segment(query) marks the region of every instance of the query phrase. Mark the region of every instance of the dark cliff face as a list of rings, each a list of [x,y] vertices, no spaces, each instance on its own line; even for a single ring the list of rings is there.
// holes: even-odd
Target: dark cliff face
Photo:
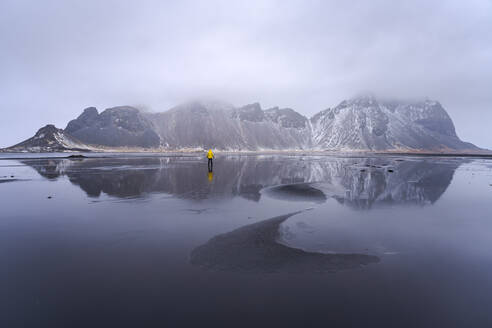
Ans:
[[[303,129],[308,127],[308,119],[290,108],[285,108],[281,109],[277,107],[273,107],[275,108],[267,109],[265,112],[269,119],[276,123],[279,123],[282,127],[289,128]]]
[[[99,117],[99,113],[95,107],[90,107],[85,109],[84,109],[83,113],[76,119],[70,121],[65,129],[66,132],[71,134],[75,132],[95,124]]]
[[[248,105],[235,109],[231,118],[238,119],[241,121],[258,122],[264,122],[266,119],[265,113],[261,108],[260,104],[259,103],[256,103]]]
[[[88,144],[100,145],[112,147],[120,147],[124,146],[131,147],[142,147],[146,148],[153,147],[158,147],[160,144],[160,137],[155,131],[153,124],[135,108],[127,106],[122,106],[107,109],[99,114],[94,107],[87,108],[77,119],[70,121],[65,130],[69,134]]]

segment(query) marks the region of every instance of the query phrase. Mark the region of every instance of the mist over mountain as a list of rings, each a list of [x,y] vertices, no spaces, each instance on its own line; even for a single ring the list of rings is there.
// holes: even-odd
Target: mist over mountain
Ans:
[[[67,140],[72,138],[79,144],[86,144],[82,148],[94,148],[103,147],[116,149],[121,147],[172,150],[198,150],[210,148],[231,151],[292,150],[367,151],[475,151],[480,149],[470,143],[464,142],[457,136],[454,124],[451,118],[439,102],[431,100],[414,101],[380,100],[373,96],[359,96],[342,102],[337,106],[321,111],[309,119],[290,108],[275,108],[263,109],[258,102],[240,107],[217,101],[194,101],[182,104],[160,113],[143,112],[129,106],[124,106],[109,108],[100,113],[93,107],[86,108],[80,116],[70,121],[64,130],[60,130]],[[36,138],[32,138],[8,150],[39,151],[39,130]],[[50,151],[50,143],[46,142],[41,151]],[[56,144],[51,151],[60,151],[64,146]],[[67,145],[66,150],[73,148],[81,148]]]
[[[146,115],[154,124],[164,147],[173,149],[186,148],[211,148],[227,150],[304,149],[309,148],[310,140],[310,132],[307,118],[292,110],[275,108],[264,110],[256,103],[237,108],[231,105],[219,102],[203,102],[195,101],[175,107],[166,112]]]

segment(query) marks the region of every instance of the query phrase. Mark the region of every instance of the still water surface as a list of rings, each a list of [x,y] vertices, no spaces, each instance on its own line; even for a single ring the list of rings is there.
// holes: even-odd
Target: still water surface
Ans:
[[[492,327],[492,161],[483,159],[424,157],[344,157],[269,155],[259,156],[220,156],[215,160],[213,173],[209,173],[204,159],[196,156],[124,156],[79,159],[26,157],[0,160],[0,327],[161,326],[206,325],[408,327]]]

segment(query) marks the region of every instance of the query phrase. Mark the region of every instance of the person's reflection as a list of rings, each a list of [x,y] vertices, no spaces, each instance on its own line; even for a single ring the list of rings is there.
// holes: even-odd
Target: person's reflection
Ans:
[[[213,178],[213,172],[214,171],[210,170],[208,172],[208,178],[209,182],[212,182]]]

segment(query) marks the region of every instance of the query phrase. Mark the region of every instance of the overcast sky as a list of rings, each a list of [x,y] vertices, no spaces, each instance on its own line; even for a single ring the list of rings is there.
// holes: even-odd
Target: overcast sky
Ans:
[[[150,1],[97,1],[1,0],[0,8],[0,147],[9,146],[33,135],[39,127],[52,122],[62,129],[86,107],[95,105],[99,110],[118,105],[139,105],[154,111],[162,111],[191,98],[212,97],[240,105],[259,101],[264,107],[291,107],[308,116],[361,92],[371,92],[383,97],[428,98],[439,100],[454,120],[459,136],[482,147],[492,148],[492,0],[426,1],[339,1]]]

